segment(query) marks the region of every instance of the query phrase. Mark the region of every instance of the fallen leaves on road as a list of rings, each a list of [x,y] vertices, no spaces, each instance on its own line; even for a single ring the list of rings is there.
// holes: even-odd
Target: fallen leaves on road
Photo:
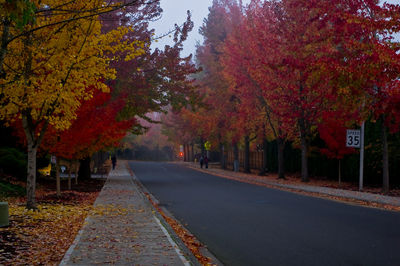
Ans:
[[[147,197],[152,204],[163,217],[183,242],[186,246],[193,254],[200,263],[207,266],[213,265],[211,258],[207,257],[202,254],[201,249],[203,246],[193,235],[178,222],[174,219],[165,214],[165,212],[154,202],[149,194],[145,193]]]

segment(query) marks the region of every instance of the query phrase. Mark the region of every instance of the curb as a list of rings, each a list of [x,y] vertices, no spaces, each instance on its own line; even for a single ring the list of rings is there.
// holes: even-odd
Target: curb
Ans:
[[[144,200],[144,201],[149,207],[152,211],[156,220],[158,220],[169,236],[176,245],[182,254],[191,265],[199,266],[201,265],[194,255],[175,232],[173,229],[164,218],[152,204],[146,196],[147,193],[156,204],[160,203],[143,185],[136,177],[133,171],[129,166],[128,161],[126,166],[129,172],[131,177],[131,181],[137,186],[141,196]],[[160,207],[167,215],[177,221],[172,215],[169,211],[162,207]],[[218,264],[221,265],[223,264]]]
[[[282,184],[276,183],[272,181],[260,180],[255,179],[251,184],[259,185],[264,186],[268,186],[275,189],[280,189],[296,193],[300,193],[304,192],[313,193],[325,198],[334,197],[341,201],[351,200],[368,203],[372,203],[382,205],[386,205],[395,208],[400,208],[400,199],[393,197],[365,192],[354,191],[324,187],[310,186],[302,186],[287,184]],[[250,183],[249,180],[239,177],[231,176],[227,174],[223,173],[217,173],[210,171],[200,169],[190,164],[183,164],[184,166],[192,169],[201,172],[228,179],[235,180],[239,182]],[[353,193],[355,195],[344,195],[339,192],[349,193]],[[387,209],[383,207],[377,207],[380,209]],[[375,198],[377,197],[381,197],[381,199]],[[390,209],[388,210],[394,211]]]

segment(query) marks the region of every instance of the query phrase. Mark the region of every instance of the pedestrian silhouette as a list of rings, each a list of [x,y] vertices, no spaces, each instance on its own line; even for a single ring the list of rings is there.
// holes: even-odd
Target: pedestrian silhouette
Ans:
[[[117,160],[115,155],[113,155],[111,159],[112,163],[112,168],[114,171],[116,164]]]
[[[199,160],[200,163],[200,167],[203,168],[204,159],[202,154]]]
[[[208,168],[208,157],[206,156],[205,155],[204,160],[205,168]]]

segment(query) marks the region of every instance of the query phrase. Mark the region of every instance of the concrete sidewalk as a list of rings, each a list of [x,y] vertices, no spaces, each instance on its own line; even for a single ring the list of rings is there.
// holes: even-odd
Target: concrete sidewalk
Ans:
[[[301,191],[314,193],[347,199],[356,200],[375,203],[394,206],[395,207],[400,207],[400,197],[395,197],[378,194],[348,190],[331,188],[327,187],[309,185],[287,184],[269,179],[269,180],[261,177],[254,174],[249,174],[216,168],[200,169],[198,164],[192,163],[185,163],[185,165],[194,169],[211,174],[225,178],[232,179],[243,182],[254,183],[261,185],[265,185],[285,189],[289,189],[297,191]]]
[[[95,203],[94,208],[72,245],[65,255],[60,265],[102,265],[106,264],[125,265],[187,265],[191,264],[185,256],[190,257],[190,255],[183,252],[173,240],[166,228],[161,216],[157,216],[154,209],[134,181],[127,168],[127,163],[119,161],[116,169],[111,171],[106,182]]]

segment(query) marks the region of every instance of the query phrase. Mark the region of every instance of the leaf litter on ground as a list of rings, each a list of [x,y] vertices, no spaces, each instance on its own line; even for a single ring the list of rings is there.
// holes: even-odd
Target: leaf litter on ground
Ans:
[[[53,189],[53,184],[46,183],[38,186],[37,193],[38,210],[27,210],[25,207],[25,198],[9,198],[9,214],[10,226],[0,229],[0,265],[58,265],[67,250],[74,240],[76,235],[84,223],[85,219],[93,209],[93,204],[104,182],[100,180],[86,182],[81,181],[79,185],[75,187],[78,191],[63,191],[61,197],[57,197]],[[92,186],[88,189],[86,186]]]

